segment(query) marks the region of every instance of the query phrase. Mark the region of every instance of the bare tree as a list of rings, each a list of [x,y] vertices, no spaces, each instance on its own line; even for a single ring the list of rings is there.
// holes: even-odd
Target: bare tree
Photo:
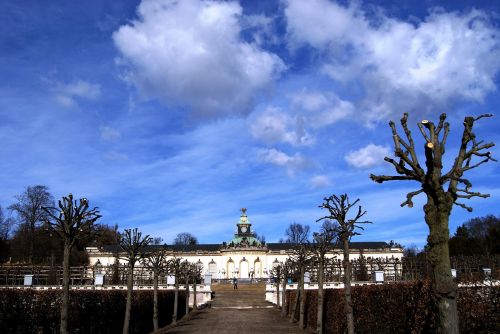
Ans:
[[[101,216],[96,207],[89,209],[88,199],[83,198],[78,201],[72,199],[74,195],[70,194],[58,201],[58,208],[52,207],[41,207],[46,214],[47,222],[52,230],[63,240],[64,244],[63,269],[63,291],[61,310],[60,333],[68,333],[68,328],[69,289],[70,279],[70,257],[71,251],[76,242],[82,238],[86,237],[92,233],[93,225]]]
[[[20,222],[26,226],[29,233],[28,237],[29,241],[28,263],[33,263],[35,237],[35,229],[40,225],[47,220],[47,213],[41,207],[51,207],[55,204],[52,196],[49,192],[47,186],[41,185],[37,185],[35,186],[28,186],[22,194],[15,197],[18,202],[9,206],[8,209],[16,213]]]
[[[342,244],[343,248],[344,289],[345,301],[345,309],[349,334],[354,334],[354,326],[353,311],[351,293],[351,279],[352,273],[351,264],[349,260],[349,242],[353,236],[361,234],[355,231],[363,228],[358,224],[365,224],[371,222],[359,220],[367,213],[359,205],[356,215],[351,219],[347,218],[350,209],[360,201],[357,199],[351,204],[347,194],[343,194],[339,196],[333,195],[324,199],[324,202],[318,207],[329,210],[329,215],[322,217],[316,221],[327,220],[331,220],[338,223],[330,226],[330,232],[337,236]]]
[[[153,272],[153,320],[154,332],[158,331],[159,326],[158,325],[158,285],[159,275],[163,274],[167,268],[167,250],[164,248],[160,248],[146,255],[143,261],[144,265]]]
[[[185,314],[188,315],[189,313],[189,305],[190,291],[189,286],[190,280],[194,273],[194,265],[187,260],[184,260],[181,264],[181,272],[184,277],[185,281],[185,299],[186,297]]]
[[[286,316],[286,311],[287,311],[285,307],[286,299],[286,290],[287,280],[288,276],[292,274],[293,266],[291,259],[286,259],[282,266],[283,277],[282,282],[282,296],[281,303],[282,307],[281,316],[284,317]]]
[[[174,282],[175,287],[174,292],[174,307],[172,317],[172,324],[177,324],[178,310],[179,287],[178,282],[179,278],[182,268],[182,259],[174,256],[174,257],[169,260],[168,263],[168,270],[169,274],[173,274],[175,278],[175,284]]]
[[[143,238],[141,232],[136,228],[134,229],[125,229],[121,237],[120,244],[121,247],[126,254],[126,259],[128,262],[127,293],[127,299],[126,306],[123,329],[123,334],[128,334],[129,330],[130,317],[132,300],[133,280],[134,269],[136,262],[145,257],[145,248],[152,240],[148,234]]]
[[[275,279],[276,289],[276,300],[277,308],[280,308],[280,285],[282,280],[284,276],[284,263],[280,262],[276,264],[273,264],[273,267],[271,271],[272,275]],[[285,293],[285,290],[283,290],[283,293]]]
[[[332,243],[335,239],[335,235],[333,231],[337,228],[330,220],[324,220],[320,233],[313,233],[313,250],[317,264],[318,291],[317,310],[317,324],[316,333],[321,334],[324,332],[323,323],[324,293],[324,283],[325,269],[328,259],[326,255],[332,251],[333,247]]]
[[[173,242],[174,245],[194,245],[198,244],[198,241],[196,237],[190,233],[186,232],[184,232],[177,234],[177,235]]]
[[[370,175],[371,179],[379,183],[387,181],[402,180],[417,181],[418,189],[406,195],[406,200],[400,206],[413,207],[413,197],[424,192],[428,200],[424,206],[425,221],[429,228],[428,243],[429,248],[428,257],[433,272],[432,279],[433,291],[438,303],[440,326],[440,330],[444,333],[458,333],[458,319],[456,298],[458,289],[451,275],[451,268],[449,256],[449,218],[454,204],[472,212],[471,208],[458,200],[476,197],[489,197],[489,195],[471,191],[472,183],[462,175],[467,172],[491,160],[496,161],[488,150],[495,144],[477,140],[473,130],[474,123],[479,119],[493,116],[489,114],[484,114],[477,117],[465,117],[463,124],[464,128],[458,152],[452,166],[447,172],[443,172],[443,157],[450,128],[449,124],[446,120],[446,114],[441,114],[437,126],[432,122],[424,120],[417,124],[424,139],[425,169],[420,165],[412,136],[407,124],[409,114],[405,113],[400,121],[406,138],[402,138],[398,133],[395,123],[390,121],[395,150],[394,154],[397,160],[387,157],[384,160],[392,164],[398,175],[390,176],[383,176]]]
[[[301,244],[307,242],[308,242],[309,238],[310,227],[308,225],[304,225],[297,223],[294,222],[289,225],[285,232],[286,239],[285,241],[286,243]]]
[[[292,322],[296,320],[297,308],[299,311],[299,326],[302,330],[305,326],[305,299],[304,278],[307,268],[310,264],[312,254],[308,246],[304,243],[303,243],[296,246],[291,257],[299,273],[299,278],[296,297],[292,312],[292,316],[290,320]]]

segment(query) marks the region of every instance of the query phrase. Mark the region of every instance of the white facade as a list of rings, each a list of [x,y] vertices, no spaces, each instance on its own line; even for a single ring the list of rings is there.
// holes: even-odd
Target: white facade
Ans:
[[[242,209],[242,214],[238,223],[235,235],[231,241],[220,245],[210,244],[166,247],[171,250],[170,256],[174,256],[203,266],[203,272],[212,274],[212,279],[245,278],[268,278],[274,265],[279,262],[285,262],[293,253],[293,245],[285,243],[277,243],[263,244],[255,238],[255,234],[251,229],[251,224],[246,214],[246,209]],[[393,258],[401,260],[404,251],[400,248],[391,248],[384,242],[353,242],[351,246],[350,261],[362,255],[366,258]],[[120,254],[120,249],[118,245],[113,245],[100,248],[94,247],[87,247],[91,267],[95,266],[99,262],[103,267],[110,266],[114,263],[117,255],[121,264],[125,264],[124,254]],[[328,256],[343,260],[342,250],[337,249]],[[149,246],[151,250],[160,246]]]

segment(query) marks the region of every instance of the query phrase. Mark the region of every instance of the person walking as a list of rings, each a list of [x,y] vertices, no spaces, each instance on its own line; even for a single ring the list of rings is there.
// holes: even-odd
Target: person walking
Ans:
[[[233,289],[238,289],[238,281],[236,277],[234,277],[233,280]]]

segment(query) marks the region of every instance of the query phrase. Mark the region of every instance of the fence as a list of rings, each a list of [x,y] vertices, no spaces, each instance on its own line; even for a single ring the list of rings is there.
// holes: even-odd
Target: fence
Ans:
[[[351,261],[353,281],[368,281],[373,279],[373,274],[377,271],[384,271],[384,281],[404,281],[425,279],[431,277],[431,267],[424,255],[416,257],[406,257],[402,259],[392,258],[367,258],[361,257]],[[62,267],[50,266],[0,265],[0,285],[7,286],[23,285],[25,275],[32,275],[32,285],[62,285]],[[452,268],[456,270],[456,277],[459,282],[473,282],[481,280],[487,275],[484,269],[488,268],[491,270],[489,276],[493,279],[500,279],[500,255],[479,257],[475,256],[451,257]],[[102,274],[104,278],[103,285],[126,285],[129,268],[125,265],[115,265],[94,267],[82,266],[70,268],[70,280],[72,285],[89,285],[94,284],[96,274]],[[327,265],[325,269],[325,282],[343,282],[343,269],[341,260],[333,259]],[[137,266],[134,270],[134,285],[153,285],[153,272],[145,267]],[[159,285],[167,285],[167,274],[163,273],[159,277]],[[315,268],[310,268],[311,278],[314,282],[318,278]],[[183,284],[182,278],[178,277],[178,283]]]

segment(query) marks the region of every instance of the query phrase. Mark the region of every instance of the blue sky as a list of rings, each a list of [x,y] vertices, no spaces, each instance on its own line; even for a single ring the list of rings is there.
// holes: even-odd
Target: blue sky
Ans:
[[[178,232],[191,232],[203,243],[218,243],[230,239],[241,207],[246,207],[255,230],[270,242],[279,241],[290,222],[309,224],[314,231],[323,212],[318,208],[324,196],[346,192],[368,211],[366,218],[374,222],[357,240],[390,241],[424,246],[427,232],[422,209],[424,198],[418,198],[413,209],[398,206],[417,185],[409,182],[374,184],[367,175],[394,173],[382,157],[392,154],[391,137],[387,123],[408,111],[417,145],[423,145],[415,124],[424,118],[435,120],[445,111],[452,126],[446,160],[449,165],[456,153],[463,117],[499,110],[500,32],[500,7],[496,1],[340,1],[314,0],[218,2],[193,0],[177,1],[144,0],[140,1],[88,1],[81,3],[62,1],[6,1],[0,14],[4,27],[0,32],[0,203],[5,209],[27,185],[46,184],[57,199],[71,192],[76,196],[87,197],[103,214],[102,222],[126,228],[136,227],[169,243]],[[489,214],[499,215],[500,193],[499,164],[491,163],[469,173],[475,190],[492,194],[491,198],[468,201],[475,208],[471,214],[456,206],[450,220],[450,232],[469,218]],[[500,143],[498,116],[476,124],[478,138]]]

